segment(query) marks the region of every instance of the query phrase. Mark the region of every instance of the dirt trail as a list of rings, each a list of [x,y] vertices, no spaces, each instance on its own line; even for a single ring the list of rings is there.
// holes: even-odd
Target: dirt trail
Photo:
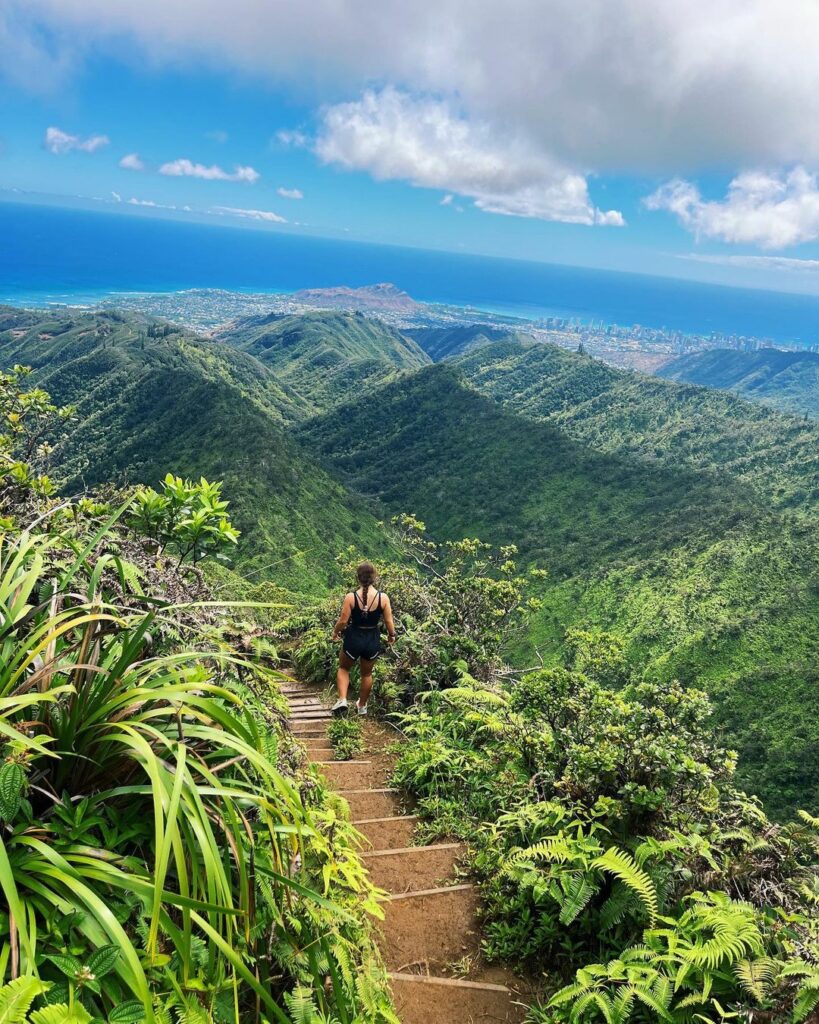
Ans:
[[[325,730],[331,716],[321,700],[319,689],[294,681],[283,687],[291,707],[291,729],[305,746],[312,761],[319,765],[330,786],[347,800],[353,823],[369,842],[362,854],[373,882],[388,893],[379,944],[388,970],[395,1005],[402,1024],[517,1024],[526,1016],[514,978],[501,969],[485,967],[481,962],[476,892],[473,885],[456,870],[462,851],[461,844],[442,842],[421,846],[412,844],[416,818],[403,806],[399,792],[388,787],[393,760],[386,750],[396,735],[374,721],[365,720],[365,751],[356,761],[335,761]]]

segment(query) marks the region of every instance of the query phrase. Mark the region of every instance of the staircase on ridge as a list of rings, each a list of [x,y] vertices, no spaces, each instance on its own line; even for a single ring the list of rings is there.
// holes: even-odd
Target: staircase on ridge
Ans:
[[[392,739],[376,722],[365,721],[367,760],[335,761],[325,729],[332,715],[323,704],[318,689],[293,680],[282,686],[290,705],[292,733],[304,744],[311,760],[318,765],[329,783],[348,803],[353,823],[371,845],[362,854],[374,884],[388,893],[379,944],[387,969],[395,1007],[403,1024],[518,1024],[526,1014],[513,988],[514,979],[501,969],[480,968],[477,898],[473,885],[459,880],[454,869],[463,849],[459,843],[437,843],[425,846],[411,845],[417,817],[403,812],[399,792],[388,787],[391,762],[384,749]],[[451,976],[455,973],[468,974],[468,978]]]

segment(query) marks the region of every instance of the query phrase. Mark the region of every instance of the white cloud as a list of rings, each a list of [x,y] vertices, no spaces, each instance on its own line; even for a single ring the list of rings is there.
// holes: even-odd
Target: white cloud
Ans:
[[[117,203],[122,202],[121,194],[113,190],[111,193],[112,200]]]
[[[321,160],[352,170],[366,170],[379,180],[402,179],[420,187],[448,190],[473,199],[478,208],[491,213],[585,224],[624,224],[622,216],[618,211],[601,212],[590,203],[585,177],[571,171],[514,138],[499,135],[488,124],[469,121],[453,112],[445,102],[432,99],[417,99],[388,87],[380,92],[367,91],[361,100],[325,108],[315,149]]]
[[[119,162],[119,167],[125,169],[136,171],[141,171],[145,169],[145,165],[144,163],[137,153],[130,153],[123,157]]]
[[[221,215],[225,214],[243,218],[276,223],[287,223],[287,220],[274,212],[254,209],[247,209],[219,206],[213,207],[213,212]]]
[[[297,148],[304,148],[309,145],[310,139],[305,133],[299,130],[283,129],[277,132],[275,136],[275,141],[285,146]]]
[[[105,48],[116,55],[126,34],[135,51],[172,66],[189,59],[209,59],[224,67],[267,76],[276,82],[320,83],[334,94],[356,95],[371,81],[387,82],[414,92],[459,99],[467,116],[499,127],[571,167],[605,170],[692,171],[706,163],[734,167],[819,161],[819,5],[806,0],[688,0],[684,4],[639,0],[517,0],[512,6],[486,0],[312,0],[305,4],[272,3],[268,0],[143,0],[139,3],[113,3],[109,0],[2,0],[0,20],[0,68],[16,75],[17,54],[25,52],[27,68],[39,59],[45,80],[67,74],[87,55]]]
[[[279,187],[276,191],[280,197],[292,200],[300,200],[304,198],[303,192],[296,188],[292,188]]]
[[[787,172],[777,173],[756,171],[739,174],[730,182],[726,197],[721,200],[704,200],[695,184],[681,179],[675,179],[665,184],[645,200],[645,205],[651,210],[666,210],[674,214],[683,225],[698,237],[716,238],[726,242],[753,244],[765,249],[781,249],[819,238],[819,182],[816,175],[799,166]]]
[[[819,273],[819,260],[774,256],[737,255],[731,254],[708,254],[690,253],[679,256],[679,258],[691,261],[719,265],[723,265],[755,270],[813,274]]]
[[[532,185],[552,184],[554,202],[531,196],[524,189],[481,192],[485,208],[508,214],[542,209],[584,219],[582,197],[589,174],[631,173],[691,176],[711,169],[802,166],[819,169],[819,5],[808,0],[692,0],[677,4],[643,0],[518,0],[512,6],[489,0],[313,0],[306,4],[273,4],[266,0],[140,0],[140,4],[92,0],[0,0],[0,74],[35,90],[61,83],[92,53],[120,53],[122,37],[155,65],[205,60],[222,69],[267,76],[279,87],[291,86],[365,102],[368,83],[383,82],[410,96],[434,96],[468,132],[470,145],[484,156],[509,144],[518,172],[539,162],[548,169]],[[768,212],[753,205],[743,213],[727,196],[722,227],[715,227],[716,211],[699,216],[700,194],[689,204],[681,191],[673,198],[704,236],[714,225],[715,237],[755,238],[768,247],[805,236],[806,210],[788,230],[767,230]],[[277,134],[277,144],[304,147],[313,144],[303,130],[285,129]],[[617,221],[617,215],[595,212],[592,219]],[[421,180],[420,167],[413,166],[407,180]],[[441,188],[456,194],[455,183]],[[776,214],[780,227],[789,217]]]
[[[235,166],[233,172],[229,172],[217,165],[206,165],[194,162],[186,158],[181,158],[176,160],[164,163],[159,169],[160,174],[171,176],[187,176],[202,179],[241,182],[253,184],[262,176],[251,166]]]
[[[155,201],[139,199],[132,197],[127,201],[129,205],[133,205],[147,207],[158,207],[158,205]]]
[[[454,198],[453,194],[449,193],[444,195],[440,201],[439,205],[446,206],[452,204]]]
[[[70,134],[56,127],[51,126],[46,129],[44,140],[44,145],[52,154],[61,155],[73,151],[79,151],[91,153],[109,144],[109,138],[105,135],[97,135],[88,137],[84,139],[78,136]]]

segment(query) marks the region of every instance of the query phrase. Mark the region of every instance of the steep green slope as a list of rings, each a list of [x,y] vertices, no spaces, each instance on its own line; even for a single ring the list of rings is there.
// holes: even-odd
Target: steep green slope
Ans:
[[[475,348],[502,341],[511,341],[522,340],[527,336],[517,332],[482,324],[471,324],[442,327],[409,328],[403,332],[414,340],[436,362],[468,352]]]
[[[787,352],[774,349],[764,349],[752,352],[716,349],[684,355],[665,364],[657,372],[658,376],[672,380],[732,391],[750,400],[762,402],[783,411],[819,418],[819,352]]]
[[[216,336],[218,340],[253,355],[273,372],[277,380],[300,395],[314,411],[320,411],[347,400],[365,386],[374,386],[388,379],[398,371],[416,369],[428,363],[430,359],[412,340],[380,321],[355,313],[330,312],[281,317],[277,314],[244,318],[222,329]]]
[[[508,412],[464,385],[450,365],[438,365],[385,386],[378,393],[378,431],[367,427],[373,411],[353,403],[306,422],[296,434],[357,492],[378,497],[389,508],[418,512],[436,535],[451,537],[474,533],[494,542],[515,542],[527,558],[542,559],[559,574],[572,575],[580,568],[634,557],[688,540],[692,544],[732,525],[754,507],[741,486],[728,486],[712,477],[649,467],[615,456],[590,451],[547,424],[534,424]]]
[[[167,472],[224,480],[226,495],[232,500],[233,518],[243,533],[239,557],[245,568],[275,564],[265,575],[301,591],[323,588],[334,576],[334,556],[344,545],[353,544],[378,552],[384,543],[367,508],[327,475],[286,433],[281,423],[299,409],[299,402],[276,384],[269,372],[252,357],[183,333],[149,338],[146,323],[131,317],[92,315],[69,318],[49,316],[11,326],[7,315],[0,336],[0,366],[23,361],[38,368],[37,377],[59,402],[77,404],[77,418],[66,441],[54,452],[57,470],[66,491],[111,481],[153,483]]]
[[[625,455],[651,464],[682,466],[724,474],[751,485],[779,507],[803,511],[815,508],[819,495],[819,425],[779,413],[728,394],[612,368],[592,357],[571,353],[552,345],[511,343],[485,347],[460,358],[456,364],[473,386],[517,413],[555,425],[575,439],[600,451]]]
[[[433,367],[380,389],[378,433],[365,429],[369,413],[353,403],[302,425],[298,435],[353,489],[379,499],[392,511],[412,511],[427,522],[434,535],[451,538],[467,535],[518,543],[523,559],[544,565],[552,571],[532,637],[547,659],[558,660],[566,628],[589,624],[621,634],[633,664],[648,664],[650,674],[706,686],[716,698],[721,719],[742,756],[741,778],[778,812],[797,803],[819,806],[819,716],[812,712],[819,630],[819,583],[813,525],[770,511],[770,502],[740,478],[591,450],[547,423],[516,416],[463,385],[451,364]],[[516,652],[521,663],[534,656],[530,647]],[[778,753],[775,768],[768,764],[772,749]]]

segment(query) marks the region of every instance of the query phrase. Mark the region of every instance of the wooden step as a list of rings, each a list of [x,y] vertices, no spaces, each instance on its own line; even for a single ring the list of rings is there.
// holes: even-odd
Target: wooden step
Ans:
[[[363,788],[367,786],[377,787],[385,782],[385,773],[383,768],[369,760],[339,760],[324,759],[314,761],[331,786],[338,789],[353,788]]]
[[[292,714],[290,720],[297,723],[302,722],[314,722],[322,720],[326,721],[331,719],[332,716],[329,710],[308,710],[304,711],[299,709],[296,713]]]
[[[309,738],[303,741],[308,753],[315,754],[315,760],[329,760],[332,756],[333,747],[325,733],[319,736]]]
[[[382,850],[387,849],[398,849],[408,846],[413,836],[418,819],[415,815],[382,817],[353,821],[354,826],[366,838],[368,846],[364,849]]]
[[[346,800],[350,809],[351,820],[378,817],[397,816],[401,810],[398,790],[387,788],[356,789],[352,788],[344,790],[336,790],[337,794]]]
[[[304,708],[325,707],[322,701],[316,697],[304,697],[297,700],[289,700],[288,703],[291,713],[299,709]]]
[[[477,1024],[516,1024],[524,1019],[526,1011],[524,1006],[514,1004],[514,994],[506,986],[419,974],[391,972],[388,977],[397,1014],[402,1024]]]
[[[444,973],[447,968],[466,956],[477,956],[479,952],[479,938],[476,919],[477,899],[474,887],[470,883],[390,896],[384,903],[385,919],[381,926],[382,935],[381,952],[388,968],[400,972],[414,966],[423,966],[432,973]]]
[[[362,855],[372,882],[378,887],[392,894],[429,890],[445,884],[454,877],[456,861],[462,852],[462,845],[455,843],[443,843],[426,846],[419,846],[368,852]]]

